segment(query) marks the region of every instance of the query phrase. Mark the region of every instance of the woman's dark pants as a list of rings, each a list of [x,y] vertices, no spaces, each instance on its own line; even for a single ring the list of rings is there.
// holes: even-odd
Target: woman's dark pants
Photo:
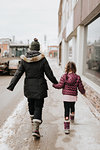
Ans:
[[[42,110],[44,102],[44,98],[42,99],[34,99],[28,98],[28,106],[30,115],[34,115],[34,119],[38,119],[42,121]]]
[[[64,108],[65,114],[64,114],[66,119],[67,116],[69,119],[70,112],[73,113],[71,112],[75,112],[75,102],[65,102],[64,100]]]

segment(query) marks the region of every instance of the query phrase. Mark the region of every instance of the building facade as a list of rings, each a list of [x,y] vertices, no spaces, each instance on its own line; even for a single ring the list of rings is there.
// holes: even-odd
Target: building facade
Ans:
[[[59,64],[63,69],[64,71],[65,64],[69,61],[73,61],[76,63],[77,69],[77,73],[81,76],[84,83],[86,89],[86,93],[87,97],[91,102],[98,112],[100,113],[100,0],[60,0],[60,2],[58,14],[58,27],[59,31],[58,38],[59,49],[58,58]]]
[[[11,39],[7,38],[1,38],[0,41],[0,57],[4,57],[9,55],[9,46],[11,42]]]
[[[48,46],[48,51],[49,57],[53,58],[56,57],[57,57],[58,50],[58,46],[54,45],[50,45],[52,46]]]
[[[16,43],[16,42],[8,38],[4,38],[0,39],[0,57],[20,57],[18,56],[23,55],[28,51],[29,45],[30,44],[24,44],[21,42]]]
[[[29,45],[28,44],[18,43],[14,44],[16,43],[14,43],[10,44],[10,45],[9,49],[10,47],[9,56],[12,57],[20,57],[21,55],[25,55],[29,48]]]

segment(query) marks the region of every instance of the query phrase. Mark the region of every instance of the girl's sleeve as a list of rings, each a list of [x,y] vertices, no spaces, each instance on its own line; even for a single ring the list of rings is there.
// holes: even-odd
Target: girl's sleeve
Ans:
[[[60,80],[58,84],[53,84],[53,87],[57,89],[60,89],[64,87],[65,82],[64,75],[60,78]]]
[[[81,94],[85,94],[85,90],[81,79],[79,75],[78,77],[78,88],[81,93]]]

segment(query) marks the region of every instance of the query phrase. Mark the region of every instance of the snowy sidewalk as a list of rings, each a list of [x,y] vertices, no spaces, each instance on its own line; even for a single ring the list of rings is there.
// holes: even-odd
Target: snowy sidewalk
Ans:
[[[28,112],[27,103],[26,99],[22,100],[22,101],[17,107],[13,114],[8,119],[4,125],[0,130],[0,150],[100,150],[100,121],[98,121],[90,110],[89,105],[86,101],[87,101],[87,99],[80,95],[76,104],[75,124],[71,124],[71,132],[68,136],[64,134],[63,125],[63,116],[64,112],[62,98],[61,90],[57,90],[53,88],[52,89],[52,85],[48,80],[49,88],[49,97],[45,99],[45,102],[43,112],[43,122],[40,128],[41,137],[40,140],[34,140],[34,139],[31,134],[32,132],[32,127],[30,119]],[[56,64],[55,60],[52,60],[52,62],[50,61],[51,66],[54,71],[55,76],[56,76],[58,80],[62,74],[60,67]]]

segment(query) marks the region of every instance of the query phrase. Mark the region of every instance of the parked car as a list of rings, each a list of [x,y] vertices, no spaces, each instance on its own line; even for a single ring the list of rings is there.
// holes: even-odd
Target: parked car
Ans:
[[[8,64],[9,73],[10,75],[14,75],[19,66],[20,62],[20,60],[18,59],[11,59],[13,60],[9,60],[9,66]]]
[[[7,62],[3,63],[4,62],[0,63],[0,73],[4,73],[2,74],[8,73],[8,63]]]

